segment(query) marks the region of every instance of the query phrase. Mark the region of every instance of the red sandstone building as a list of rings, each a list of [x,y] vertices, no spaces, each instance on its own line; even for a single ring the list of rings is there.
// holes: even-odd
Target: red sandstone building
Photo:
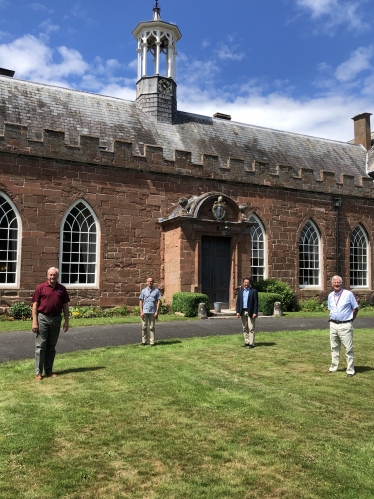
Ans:
[[[373,259],[374,175],[374,159],[369,113],[354,117],[354,142],[344,143],[232,122],[230,117],[219,113],[211,118],[177,110],[176,45],[181,36],[178,27],[161,21],[159,8],[155,7],[153,21],[140,23],[133,32],[138,44],[138,70],[137,97],[135,102],[15,79],[9,70],[0,71],[0,309],[18,300],[29,301],[36,284],[43,281],[48,267],[57,266],[60,271],[60,281],[67,286],[73,304],[136,305],[147,276],[153,275],[168,302],[175,290],[207,292],[212,302],[221,301],[233,306],[242,277],[251,275],[256,279],[270,277],[287,281],[300,296],[324,296],[329,290],[331,276],[341,274],[345,285],[359,295],[370,297],[374,286]],[[154,58],[152,66],[149,59],[150,52]]]

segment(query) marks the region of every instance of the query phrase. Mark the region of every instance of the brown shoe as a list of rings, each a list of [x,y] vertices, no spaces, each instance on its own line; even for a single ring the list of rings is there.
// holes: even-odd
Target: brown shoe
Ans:
[[[36,382],[37,381],[41,381],[43,378],[43,376],[39,374],[38,373],[35,377]]]
[[[57,377],[57,374],[52,372],[50,373],[46,373],[46,377]]]
[[[355,373],[351,374],[347,374],[347,377],[351,377],[355,376]]]

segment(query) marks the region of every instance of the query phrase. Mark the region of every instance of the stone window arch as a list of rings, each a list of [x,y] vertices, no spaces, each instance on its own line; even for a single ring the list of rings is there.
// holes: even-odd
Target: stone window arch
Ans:
[[[362,226],[359,224],[352,232],[350,240],[350,287],[368,287],[368,247],[369,245],[366,233]]]
[[[253,281],[255,282],[266,278],[266,236],[265,232],[264,227],[260,220],[256,215],[252,214],[248,219],[251,223],[255,224],[250,228],[251,236],[251,276]]]
[[[302,288],[310,286],[319,287],[321,280],[321,243],[319,231],[313,222],[309,220],[306,222],[301,231],[299,239],[299,287]]]
[[[20,217],[15,206],[8,196],[0,191],[0,286],[3,288],[14,288],[19,287],[20,269],[20,253],[21,231],[22,227]]]
[[[72,205],[64,217],[61,225],[60,272],[60,280],[63,285],[74,287],[97,287],[98,283],[99,259],[99,245],[100,231],[97,218],[93,210],[85,201],[80,199]]]

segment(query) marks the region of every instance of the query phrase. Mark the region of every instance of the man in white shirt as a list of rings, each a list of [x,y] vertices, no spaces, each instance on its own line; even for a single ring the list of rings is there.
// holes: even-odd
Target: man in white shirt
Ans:
[[[328,371],[329,373],[337,371],[339,365],[341,344],[343,344],[346,352],[347,368],[346,372],[348,377],[352,377],[355,375],[353,342],[353,330],[352,321],[356,318],[358,311],[358,305],[353,293],[347,290],[343,289],[343,282],[341,276],[334,276],[331,282],[334,290],[328,295],[328,308],[330,312],[330,339],[332,358],[331,366]]]

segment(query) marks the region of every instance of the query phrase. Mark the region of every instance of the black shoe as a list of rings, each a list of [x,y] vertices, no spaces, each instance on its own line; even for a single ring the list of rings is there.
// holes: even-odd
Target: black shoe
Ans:
[[[151,347],[155,347],[157,345],[154,344],[150,344]]]
[[[140,346],[145,346],[148,344],[146,343],[141,343]]]
[[[252,349],[255,348],[255,345],[249,344],[248,347]]]
[[[245,344],[241,346],[243,347],[249,347],[249,344],[245,343]]]

